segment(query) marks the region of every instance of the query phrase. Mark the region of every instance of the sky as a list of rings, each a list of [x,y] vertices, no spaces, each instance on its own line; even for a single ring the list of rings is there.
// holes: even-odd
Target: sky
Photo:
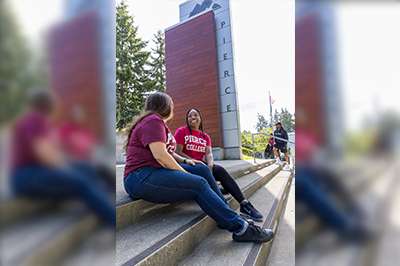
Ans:
[[[339,68],[341,80],[341,93],[343,97],[344,119],[346,128],[357,130],[362,130],[363,118],[367,116],[378,120],[381,113],[390,109],[400,114],[400,104],[399,100],[400,88],[400,37],[398,33],[400,24],[400,2],[388,1],[365,1],[361,4],[350,1],[349,3],[344,2],[337,6],[336,13],[338,36]]]
[[[295,113],[295,5],[293,0],[231,0],[231,14],[235,59],[235,70],[239,99],[239,108],[241,116],[241,129],[254,132],[257,121],[257,112],[269,118],[268,91],[275,101],[273,109],[287,108],[290,113]],[[400,112],[400,106],[397,95],[399,91],[399,37],[398,30],[400,14],[399,4],[384,4],[389,1],[364,1],[361,5],[354,1],[343,1],[335,7],[337,25],[337,44],[339,67],[341,104],[344,112],[343,119],[346,127],[358,129],[365,115],[374,116],[378,110],[391,108]],[[135,25],[139,26],[138,35],[149,42],[148,50],[153,46],[151,40],[158,29],[163,30],[179,22],[179,6],[184,0],[127,0],[131,14],[134,18]],[[62,13],[62,0],[12,0],[11,3],[15,10],[24,34],[30,39],[34,39],[60,18]]]

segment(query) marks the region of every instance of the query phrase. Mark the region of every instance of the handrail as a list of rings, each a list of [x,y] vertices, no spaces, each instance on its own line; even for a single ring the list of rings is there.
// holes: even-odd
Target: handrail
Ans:
[[[276,137],[276,136],[264,133],[252,133],[252,137],[253,151],[254,163],[256,163],[255,153],[254,136],[255,135],[264,135],[272,137],[276,139],[277,139],[288,142],[294,144],[296,143],[292,141],[291,141],[278,137]]]

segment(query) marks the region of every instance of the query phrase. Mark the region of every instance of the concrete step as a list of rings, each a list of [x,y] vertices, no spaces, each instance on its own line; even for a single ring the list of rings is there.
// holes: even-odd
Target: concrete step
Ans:
[[[288,192],[288,198],[283,209],[281,216],[281,221],[275,237],[274,243],[271,250],[266,266],[295,266],[295,200],[295,179],[294,177]]]
[[[0,215],[0,230],[10,224],[17,222],[26,218],[32,215],[37,214],[44,211],[48,211],[56,205],[54,202],[46,200],[34,200],[27,198],[12,198],[0,203],[0,213],[3,215]]]
[[[263,244],[243,243],[234,242],[232,239],[232,234],[223,229],[215,228],[212,232],[194,251],[189,254],[178,264],[179,266],[188,265],[194,266],[217,265],[225,266],[258,265],[265,265],[268,257],[269,250],[273,242],[277,241],[276,237],[269,242]],[[291,172],[287,171],[281,171],[272,179],[266,184],[260,187],[249,199],[266,218],[264,222],[260,223],[256,222],[256,224],[263,227],[272,229],[276,232],[278,227],[280,214],[286,197],[286,193],[291,182]],[[294,246],[291,248],[294,253]]]
[[[381,233],[384,228],[382,221],[386,219],[385,211],[388,207],[390,201],[396,187],[397,178],[395,170],[398,166],[392,165],[380,173],[366,189],[355,195],[357,200],[362,203],[366,214],[362,221],[378,232],[379,237],[377,240],[355,243],[341,241],[340,235],[336,234],[329,230],[322,230],[306,242],[305,246],[300,251],[296,253],[296,264],[301,265],[306,265],[323,263],[327,265],[381,265],[391,265],[389,264],[375,264],[376,254],[376,247],[382,234]]]
[[[107,266],[114,265],[116,256],[115,243],[115,228],[105,227],[100,227],[83,241],[71,254],[67,256],[60,266],[85,266],[90,265],[103,266]]]
[[[196,203],[192,201],[186,201],[169,211],[140,222],[120,231],[116,235],[117,257],[116,265],[175,265],[205,239],[217,226],[216,222],[204,213]],[[273,165],[242,177],[237,180],[239,186],[242,190],[245,196],[248,198],[263,185],[275,176],[283,166]],[[227,202],[233,209],[237,208],[239,204],[230,195]],[[257,202],[253,204],[258,208]]]
[[[158,204],[152,203],[142,200],[134,200],[129,197],[124,188],[123,183],[123,175],[124,165],[117,165],[116,170],[117,177],[116,206],[116,218],[117,216],[116,230],[119,231],[132,225],[135,223],[142,221],[160,213],[161,211],[165,212],[181,203],[169,204]],[[252,161],[240,160],[229,160],[227,161],[217,161],[216,163],[226,168],[233,178],[238,178],[241,176],[251,173],[268,166],[274,163],[274,160],[259,160],[256,164]]]
[[[363,162],[358,165],[347,166],[347,168],[342,167],[337,173],[339,178],[345,185],[352,195],[356,195],[362,193],[366,189],[379,177],[386,167],[385,162],[375,160],[369,163]],[[303,208],[302,204],[298,204],[296,214],[296,235],[296,247],[299,248],[309,239],[313,236],[318,233],[322,225],[321,221],[313,214],[308,212],[307,208]],[[348,168],[348,171],[344,170]]]
[[[74,249],[75,245],[84,239],[91,230],[96,227],[98,221],[96,217],[90,214],[64,211],[54,212],[33,216],[3,228],[0,232],[0,257],[1,265],[9,266],[14,265],[55,265]]]

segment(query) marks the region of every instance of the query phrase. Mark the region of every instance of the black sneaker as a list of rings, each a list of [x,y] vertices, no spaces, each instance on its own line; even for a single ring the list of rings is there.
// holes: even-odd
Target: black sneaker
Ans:
[[[252,204],[248,201],[244,204],[240,204],[240,213],[242,217],[253,219],[251,220],[259,221],[259,222],[263,220],[263,216],[260,212],[256,210]]]
[[[249,223],[248,227],[244,234],[240,235],[233,234],[232,238],[233,238],[234,241],[239,242],[249,242],[262,243],[270,241],[273,238],[274,234],[272,230],[270,229],[263,229],[258,226]]]
[[[225,190],[226,189],[221,186],[219,186],[220,193],[221,192],[223,195],[230,194]]]

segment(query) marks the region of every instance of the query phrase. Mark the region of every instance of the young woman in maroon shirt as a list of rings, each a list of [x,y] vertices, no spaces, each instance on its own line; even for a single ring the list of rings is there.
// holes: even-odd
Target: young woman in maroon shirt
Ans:
[[[222,227],[233,233],[233,240],[240,242],[266,242],[273,238],[273,230],[263,229],[239,217],[237,213],[231,210],[222,194],[221,194],[209,168],[199,161],[181,157],[175,153],[176,143],[169,129],[165,123],[173,117],[173,103],[170,97],[163,93],[157,92],[149,96],[146,101],[144,112],[128,127],[127,132],[128,137],[125,146],[127,157],[124,178],[125,189],[132,198],[140,198],[147,201],[157,203],[172,203],[190,199],[195,200],[202,210],[212,218]]]
[[[178,129],[175,134],[175,138],[177,142],[177,148],[176,153],[185,158],[191,159],[202,160],[205,155],[205,162],[212,172],[216,180],[221,182],[221,184],[225,190],[231,194],[240,204],[240,211],[242,216],[258,221],[262,221],[263,217],[261,213],[257,211],[251,203],[246,199],[235,181],[223,167],[214,163],[210,138],[207,134],[203,132],[202,118],[199,109],[191,109],[187,112],[186,121],[187,126]]]

